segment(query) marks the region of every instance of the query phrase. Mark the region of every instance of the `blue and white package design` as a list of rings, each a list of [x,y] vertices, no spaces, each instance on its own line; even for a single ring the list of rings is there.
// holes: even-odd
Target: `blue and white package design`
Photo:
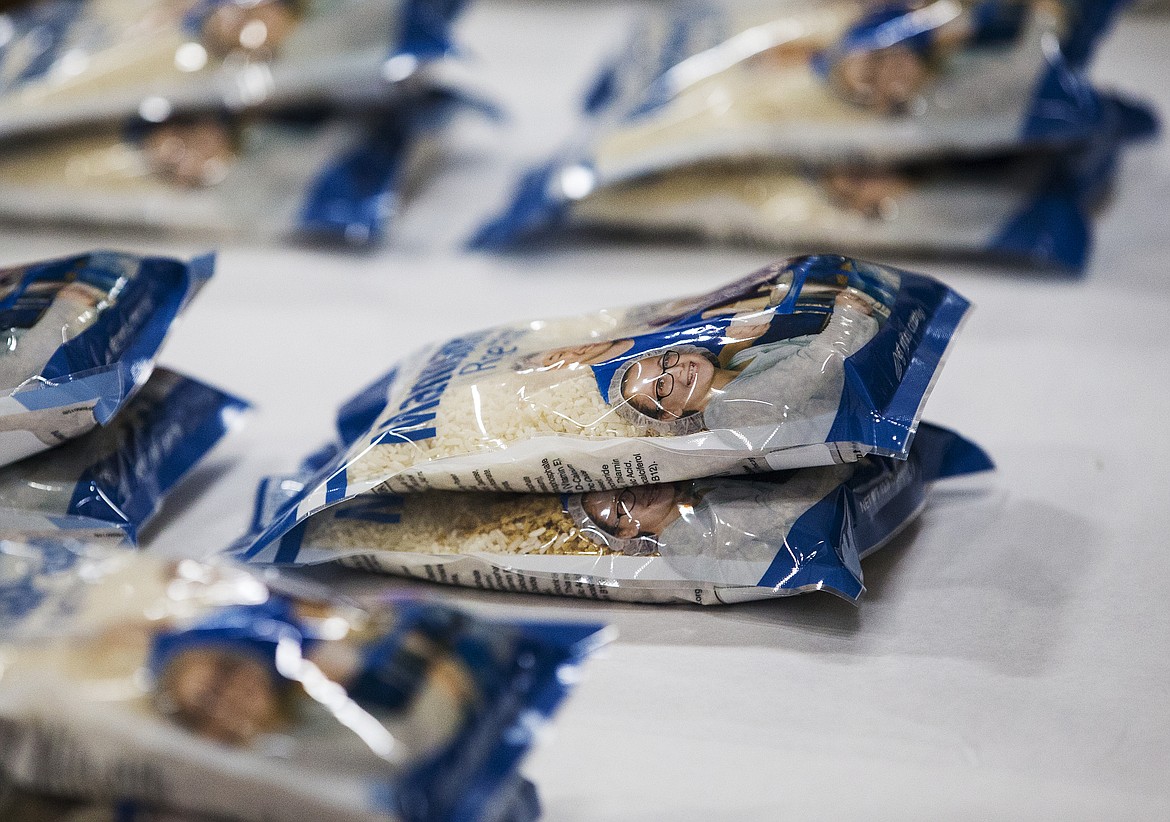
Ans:
[[[240,425],[249,403],[193,379],[160,368],[110,423],[51,451],[0,468],[0,535],[59,534],[77,537],[121,534],[134,542],[141,528],[154,516],[175,486],[226,434]]]
[[[338,561],[352,567],[472,587],[612,600],[720,604],[824,590],[854,601],[864,592],[860,559],[880,547],[912,520],[925,502],[929,485],[939,479],[990,469],[992,463],[978,447],[951,432],[922,423],[907,460],[871,456],[852,463],[743,478],[712,478],[565,495],[437,492],[361,495],[310,517],[248,559],[253,562],[296,566]],[[303,486],[297,477],[267,479],[261,487],[256,530]]]
[[[214,257],[204,256],[188,261],[110,252],[93,253],[0,270],[0,383],[0,465],[5,465],[73,439],[110,420],[149,377],[157,355],[173,323],[200,287],[212,276]]]
[[[360,116],[343,117],[323,110],[257,117],[209,113],[172,117],[158,124],[135,119],[121,127],[93,128],[11,147],[0,158],[0,219],[7,221],[129,227],[265,239],[308,238],[363,244],[380,239],[399,203],[399,184],[424,140],[460,105],[453,97],[436,93],[404,95],[394,107],[370,107]]]
[[[463,336],[423,349],[344,406],[338,424],[346,446],[334,456],[320,459],[317,474],[250,548],[254,554],[316,511],[365,493],[410,493],[427,490],[480,490],[544,494],[599,491],[724,474],[754,473],[853,461],[870,452],[905,459],[925,401],[969,304],[954,291],[928,277],[831,254],[778,262],[715,291],[695,297],[575,318],[508,325]]]
[[[878,6],[851,0],[725,6],[685,3],[649,19],[587,97],[591,125],[575,147],[557,161],[568,196],[691,163],[749,159],[823,163],[850,161],[886,164],[1017,149],[1022,146],[1067,145],[1090,137],[1102,117],[1100,98],[1059,46],[1063,40],[1079,61],[1088,57],[1094,37],[1110,19],[1115,0],[1077,5],[1009,0],[936,0],[927,4],[894,2]]]
[[[565,168],[549,164],[526,176],[507,213],[483,227],[473,243],[480,248],[495,248],[543,239],[570,230],[644,236],[699,238],[791,248],[832,246],[851,250],[972,254],[1079,272],[1087,264],[1093,215],[1102,189],[1112,177],[1117,155],[1124,142],[1145,137],[1154,129],[1153,115],[1146,108],[1107,96],[1108,116],[1092,139],[1074,147],[1044,152],[888,166],[853,164],[826,166],[750,162],[690,165],[569,198],[558,180]]]
[[[44,0],[2,16],[7,37],[0,44],[0,137],[138,116],[157,123],[178,112],[321,104],[363,104],[384,100],[415,84],[421,69],[454,50],[448,29],[463,0],[63,0]]]
[[[241,822],[457,822],[524,822],[535,817],[534,794],[515,772],[539,728],[566,695],[575,667],[607,637],[597,624],[488,622],[445,606],[417,599],[382,600],[361,607],[311,585],[260,579],[228,563],[168,562],[131,551],[95,553],[82,548],[73,562],[40,563],[43,595],[0,619],[0,741],[0,774],[22,791],[100,801],[115,800]],[[36,546],[0,543],[1,587],[35,563]]]

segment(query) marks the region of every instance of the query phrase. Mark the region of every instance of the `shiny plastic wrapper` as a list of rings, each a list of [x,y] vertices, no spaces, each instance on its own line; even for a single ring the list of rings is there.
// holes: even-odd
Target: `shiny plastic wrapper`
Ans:
[[[157,512],[171,491],[227,433],[241,425],[248,403],[195,380],[160,368],[110,423],[57,448],[0,469],[0,534],[9,538],[34,535],[116,540],[123,537],[132,540]]]
[[[380,239],[399,202],[399,187],[422,141],[457,102],[435,94],[405,99],[396,107],[344,118],[320,111],[264,117],[209,114],[172,117],[160,124],[134,120],[120,128],[113,126],[10,146],[0,157],[0,219],[142,228],[178,232],[200,232],[265,239],[314,238],[361,244]]]
[[[317,511],[365,493],[410,493],[433,489],[536,493],[600,491],[722,474],[751,473],[853,461],[870,452],[905,459],[923,406],[954,335],[970,304],[932,278],[827,254],[776,263],[714,292],[691,298],[562,320],[541,321],[494,328],[434,345],[409,358],[341,408],[338,425],[345,448],[319,466],[316,475],[248,548],[253,554]]]
[[[106,252],[94,253],[0,270],[0,395],[0,465],[7,464],[68,441],[108,422],[150,376],[156,357],[174,320],[212,273],[214,261],[209,255],[188,261]]]
[[[864,591],[860,559],[883,545],[919,512],[932,481],[991,468],[991,462],[979,448],[948,431],[922,423],[907,460],[869,456],[852,463],[743,478],[711,478],[567,495],[436,492],[398,495],[365,494],[312,516],[249,560],[295,566],[335,561],[357,568],[485,589],[530,592],[609,600],[722,604],[822,590],[856,601]],[[276,512],[302,485],[296,476],[268,479],[261,485],[258,529],[266,512]]]
[[[461,0],[98,0],[42,0],[0,17],[0,137],[138,115],[151,122],[161,122],[175,112],[321,103],[362,103],[384,99],[417,74],[420,67],[450,51],[448,28]]]
[[[539,240],[567,230],[688,239],[696,238],[794,248],[830,246],[856,250],[981,256],[1073,271],[1084,268],[1091,248],[1092,220],[1113,180],[1122,143],[1154,134],[1157,121],[1145,108],[1110,98],[1108,122],[1085,144],[1057,151],[886,166],[851,164],[824,166],[791,163],[727,162],[685,166],[570,197],[558,180],[566,168],[554,162],[526,175],[507,213],[482,228],[474,243],[486,249]]]
[[[591,127],[561,181],[571,194],[695,162],[755,159],[825,163],[862,160],[883,164],[1011,150],[1026,145],[1066,145],[1091,137],[1103,114],[1100,98],[1075,66],[1085,61],[1118,3],[1111,0],[1060,3],[1012,0],[936,0],[926,3],[868,3],[855,0],[822,0],[727,6],[685,2],[649,19],[588,96]]]
[[[359,608],[302,584],[266,582],[234,566],[185,560],[168,564],[143,554],[69,544],[0,542],[0,772],[21,791],[102,801],[125,801],[246,822],[388,822],[395,820],[520,820],[531,818],[531,794],[514,774],[536,731],[565,695],[576,665],[603,637],[596,625],[489,623],[440,605],[406,599]]]

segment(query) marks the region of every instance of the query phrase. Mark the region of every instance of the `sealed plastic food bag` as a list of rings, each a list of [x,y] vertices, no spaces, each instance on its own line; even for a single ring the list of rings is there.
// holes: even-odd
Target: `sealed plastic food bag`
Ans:
[[[707,295],[561,321],[541,321],[491,329],[434,345],[411,357],[343,407],[338,424],[347,448],[324,463],[303,491],[254,543],[257,550],[317,510],[367,492],[396,493],[438,489],[542,493],[599,491],[721,474],[750,473],[852,461],[869,452],[905,459],[923,405],[969,303],[932,278],[827,254],[777,263]]]
[[[163,121],[173,112],[323,102],[365,102],[386,97],[389,91],[414,75],[422,64],[449,51],[448,27],[460,0],[121,0],[42,0],[0,18],[9,36],[0,44],[0,136],[139,115],[150,121]]]
[[[616,600],[718,604],[825,590],[855,601],[864,592],[860,559],[881,546],[913,519],[923,505],[929,485],[938,479],[990,469],[991,463],[979,448],[950,432],[923,423],[906,461],[870,456],[853,463],[744,478],[713,478],[566,495],[433,492],[400,495],[366,494],[317,513],[250,558],[253,562],[297,565],[337,562],[360,568],[473,587]],[[279,509],[301,484],[293,477],[268,479],[261,487],[260,516]]]
[[[864,250],[974,254],[1078,271],[1085,265],[1091,243],[1092,216],[1112,180],[1122,142],[1151,135],[1157,129],[1152,114],[1144,108],[1108,98],[1109,120],[1087,143],[1058,151],[884,166],[846,164],[822,167],[792,163],[726,162],[684,166],[615,185],[569,193],[562,179],[569,170],[555,162],[527,175],[507,213],[483,228],[473,243],[482,248],[500,247],[549,235],[553,230],[580,229],[626,234],[693,237],[791,247],[831,246]]]
[[[315,591],[282,594],[237,568],[185,560],[171,566],[138,554],[3,543],[0,633],[0,772],[25,791],[102,800],[121,799],[248,822],[524,819],[513,812],[524,789],[514,772],[537,727],[564,697],[574,667],[599,640],[598,627],[585,625],[488,623],[439,605],[404,600],[362,610]]]
[[[110,423],[46,453],[0,468],[0,536],[57,534],[91,538],[99,537],[136,539],[138,532],[156,512],[177,483],[229,432],[240,425],[248,403],[197,381],[160,368]]]
[[[188,261],[106,252],[94,253],[0,270],[0,394],[0,466],[53,447],[108,422],[149,376],[159,349],[177,316],[212,273],[214,261],[209,255]]]
[[[359,117],[340,118],[324,112],[259,118],[213,114],[174,116],[159,124],[135,119],[121,128],[113,126],[12,145],[0,157],[0,217],[8,220],[139,227],[175,231],[199,231],[272,239],[299,236],[363,243],[379,238],[396,206],[399,184],[421,138],[454,102],[419,98],[392,109],[371,110]]]
[[[1041,144],[1068,144],[1090,136],[1101,116],[1100,98],[1071,64],[1083,62],[1117,4],[1111,0],[1067,4],[1010,0],[936,0],[926,3],[891,2],[876,5],[848,0],[726,6],[685,3],[647,21],[590,95],[589,107],[595,121],[568,184],[583,189],[592,179],[603,186],[684,164],[746,158],[823,163],[864,160],[877,163],[911,162],[944,155],[979,154]]]

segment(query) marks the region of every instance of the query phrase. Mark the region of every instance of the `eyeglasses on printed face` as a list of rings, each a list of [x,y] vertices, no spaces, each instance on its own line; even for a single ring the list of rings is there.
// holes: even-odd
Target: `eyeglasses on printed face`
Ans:
[[[625,489],[618,492],[614,492],[611,498],[601,510],[600,525],[608,532],[613,535],[620,533],[624,528],[632,527],[635,532],[639,530],[640,524],[634,515],[633,510],[637,500],[635,492],[631,489]]]
[[[672,393],[674,386],[674,376],[667,371],[679,363],[681,354],[674,350],[668,350],[660,357],[660,368],[662,373],[655,383],[655,398],[661,401],[665,399]]]
[[[674,416],[660,404],[672,394],[675,384],[674,376],[667,371],[679,363],[681,354],[673,350],[668,350],[656,359],[660,372],[658,376],[647,378],[641,382],[653,384],[652,392],[640,389],[635,392],[635,396],[639,395],[653,400],[655,404],[650,408],[639,408],[642,412],[661,419],[664,415]]]
[[[661,420],[678,420],[683,415],[667,407],[665,403],[671,396],[676,384],[675,376],[668,371],[681,362],[682,354],[676,350],[670,349],[657,356],[650,356],[640,360],[636,380],[628,387],[623,380],[622,394],[629,402],[631,406],[645,416]],[[653,369],[656,365],[659,369],[658,374],[654,376]]]

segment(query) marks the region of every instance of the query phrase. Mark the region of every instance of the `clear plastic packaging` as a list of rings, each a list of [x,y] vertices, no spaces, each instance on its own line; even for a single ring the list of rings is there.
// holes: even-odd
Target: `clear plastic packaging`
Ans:
[[[950,432],[923,423],[906,461],[870,456],[853,463],[744,478],[712,478],[568,495],[435,492],[398,495],[366,494],[319,512],[249,559],[254,562],[301,566],[333,561],[364,569],[471,587],[615,600],[720,604],[824,590],[855,601],[864,591],[860,561],[907,525],[924,505],[929,485],[938,479],[990,469],[991,461],[977,447]],[[296,476],[269,479],[261,486],[257,528],[302,487]]]
[[[860,253],[879,251],[978,255],[1070,270],[1083,268],[1090,245],[1090,219],[1121,143],[1155,131],[1151,111],[1098,92],[1085,77],[1085,65],[1120,4],[1114,0],[944,0],[874,3],[851,0],[817,0],[811,3],[679,3],[646,18],[629,45],[604,71],[587,98],[587,118],[569,146],[523,176],[501,215],[487,222],[470,241],[473,248],[498,249],[565,227],[753,242],[796,250],[828,247]]]
[[[122,226],[181,232],[201,232],[266,239],[297,237],[366,243],[380,238],[397,206],[399,186],[420,142],[456,103],[442,94],[405,96],[395,108],[371,109],[358,116],[342,117],[323,111],[256,117],[208,114],[171,117],[160,124],[134,120],[123,125],[94,128],[10,146],[0,157],[0,218],[7,220]]]
[[[210,255],[187,261],[108,252],[93,253],[0,270],[0,419],[0,465],[5,465],[80,436],[100,424],[106,424],[149,377],[157,355],[175,319],[211,274],[215,260]]]
[[[553,163],[528,174],[508,212],[482,228],[474,243],[482,248],[502,247],[574,229],[609,233],[709,239],[793,248],[830,246],[844,249],[977,255],[1075,271],[1085,267],[1091,245],[1092,219],[1113,179],[1118,153],[1124,141],[1145,137],[1157,130],[1153,115],[1144,108],[1108,98],[1109,122],[1087,144],[1055,151],[884,166],[846,164],[829,166],[731,161],[684,166],[611,186],[602,185],[569,197],[562,182],[567,168]]]
[[[461,0],[96,0],[43,0],[0,17],[0,26],[8,35],[0,44],[0,137],[138,115],[151,122],[161,122],[175,112],[382,100],[417,74],[421,65],[450,51],[448,28]]]
[[[601,491],[722,474],[751,473],[853,461],[870,452],[905,459],[924,402],[969,303],[929,277],[827,254],[779,262],[707,295],[566,320],[541,320],[486,330],[434,345],[409,358],[342,408],[338,425],[346,447],[320,465],[317,474],[249,549],[255,552],[316,511],[364,493],[409,493],[432,489],[538,493]]]
[[[1101,116],[1100,99],[1073,65],[1087,59],[1095,39],[1110,19],[1116,2],[1057,3],[1010,0],[936,0],[925,4],[896,2],[876,5],[850,0],[722,5],[682,3],[648,19],[589,95],[588,107],[595,120],[581,166],[600,184],[608,185],[688,163],[750,158],[825,163],[862,160],[883,164],[1013,149],[1026,144],[1066,144],[1090,137]],[[585,187],[585,173],[569,183]]]
[[[278,589],[233,566],[184,560],[166,564],[143,554],[57,543],[0,543],[0,773],[23,791],[101,801],[124,801],[247,822],[261,821],[520,820],[532,797],[514,775],[538,727],[565,695],[573,668],[599,640],[597,625],[488,623],[437,604],[406,600],[362,609],[304,585]]]
[[[228,432],[240,426],[249,403],[194,380],[160,368],[111,422],[55,449],[0,468],[0,534],[10,538],[34,535],[135,540],[140,529],[155,515],[172,489]]]

